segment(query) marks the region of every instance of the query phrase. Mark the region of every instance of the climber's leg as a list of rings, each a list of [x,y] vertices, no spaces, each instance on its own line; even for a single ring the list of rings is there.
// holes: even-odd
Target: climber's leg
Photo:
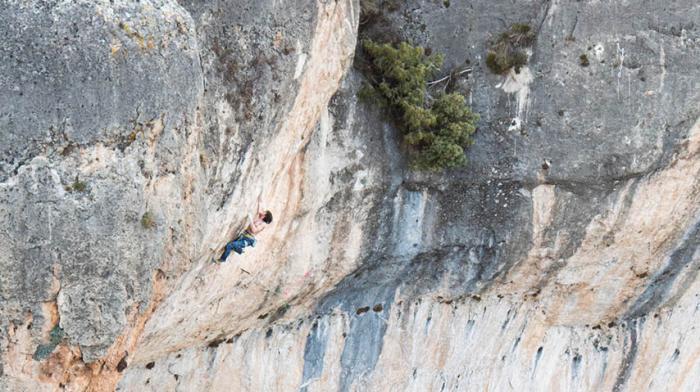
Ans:
[[[242,254],[245,247],[249,246],[253,247],[256,242],[255,238],[243,234],[234,240],[228,243],[225,248],[224,252],[219,260],[221,262],[225,262],[232,250],[238,254]]]
[[[225,262],[232,250],[239,254],[243,253],[242,252],[242,248],[240,242],[240,238],[237,238],[236,240],[228,242],[223,253],[219,261],[221,262]]]
[[[254,247],[256,243],[256,239],[254,237],[246,236],[248,235],[244,235],[240,237],[244,245],[244,247],[251,246],[249,247]]]

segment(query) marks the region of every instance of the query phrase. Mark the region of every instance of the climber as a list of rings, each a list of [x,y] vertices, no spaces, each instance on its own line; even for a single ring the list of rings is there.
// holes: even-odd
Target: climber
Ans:
[[[248,220],[249,224],[246,229],[233,240],[226,245],[224,252],[218,261],[224,263],[232,250],[239,254],[243,253],[245,247],[249,246],[253,247],[256,242],[255,236],[263,230],[267,224],[272,223],[272,213],[268,210],[262,211],[260,207],[260,196],[257,200],[256,215],[254,220],[249,213],[248,215]]]

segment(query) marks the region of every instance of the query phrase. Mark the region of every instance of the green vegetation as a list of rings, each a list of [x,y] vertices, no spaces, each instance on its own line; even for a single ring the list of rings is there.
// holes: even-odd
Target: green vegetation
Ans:
[[[520,73],[520,68],[527,63],[527,54],[522,49],[531,45],[535,36],[529,25],[525,24],[513,24],[508,31],[501,33],[495,41],[490,46],[487,52],[486,59],[486,66],[493,72],[497,74],[506,74],[510,69],[514,69],[516,73]]]
[[[73,190],[79,192],[85,192],[87,188],[87,184],[84,182],[78,180],[80,179],[76,178],[77,179],[73,182],[72,187]]]
[[[367,17],[371,19],[381,15],[383,11],[393,12],[398,10],[400,7],[400,0],[360,0],[361,20],[367,20]]]
[[[590,65],[589,59],[588,58],[586,54],[584,53],[579,56],[579,60],[580,64],[582,67],[586,67]]]
[[[76,176],[76,177],[72,184],[65,186],[65,190],[69,192],[86,192],[87,190],[87,185],[84,181],[80,181],[78,176]]]
[[[478,118],[466,105],[464,96],[458,93],[442,93],[434,99],[427,93],[427,80],[439,70],[442,63],[442,55],[427,55],[424,49],[403,42],[395,46],[388,44],[380,44],[370,40],[364,40],[362,46],[369,63],[365,73],[370,82],[360,92],[360,98],[369,99],[387,109],[394,122],[404,135],[404,141],[409,149],[411,168],[419,170],[435,171],[466,164],[464,149],[473,143],[471,137],[475,130],[475,123]]]
[[[156,223],[154,215],[151,211],[146,211],[143,215],[141,219],[141,224],[143,228],[147,229],[151,229],[156,227]]]
[[[65,335],[63,329],[56,325],[50,332],[50,339],[48,343],[44,344],[40,344],[36,349],[33,355],[33,359],[39,361],[43,360],[49,357],[50,355],[61,342]]]
[[[376,0],[360,0],[361,20],[367,20],[368,18],[372,18],[380,14],[380,6]]]

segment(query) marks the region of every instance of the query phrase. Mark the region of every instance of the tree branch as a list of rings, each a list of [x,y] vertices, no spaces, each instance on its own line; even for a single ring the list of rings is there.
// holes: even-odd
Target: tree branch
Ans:
[[[450,80],[453,76],[459,76],[465,73],[468,73],[472,71],[472,68],[467,68],[463,70],[456,73],[452,72],[446,76],[444,77],[427,83],[427,86],[432,86],[440,83],[446,81]]]

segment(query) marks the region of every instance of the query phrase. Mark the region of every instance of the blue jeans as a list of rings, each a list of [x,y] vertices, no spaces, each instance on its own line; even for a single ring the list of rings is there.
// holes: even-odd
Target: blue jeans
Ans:
[[[256,241],[254,237],[250,237],[242,233],[240,236],[226,245],[225,250],[220,259],[221,262],[225,262],[232,250],[238,254],[242,254],[246,246],[254,247]]]

